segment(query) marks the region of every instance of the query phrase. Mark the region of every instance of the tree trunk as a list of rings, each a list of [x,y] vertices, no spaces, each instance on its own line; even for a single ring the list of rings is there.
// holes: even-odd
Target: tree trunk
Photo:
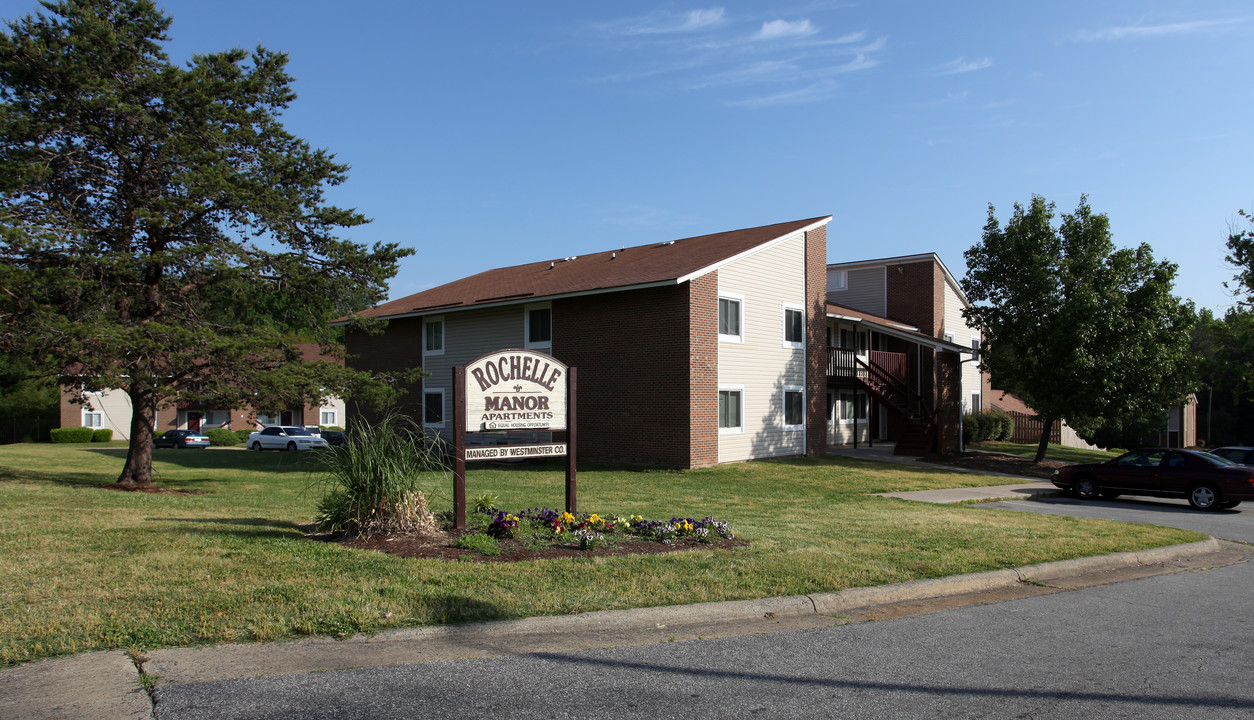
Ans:
[[[1039,463],[1045,458],[1052,429],[1053,418],[1042,416],[1043,427],[1036,454],[1033,463]]]
[[[152,486],[152,455],[154,428],[156,416],[156,396],[151,390],[137,389],[133,385],[128,391],[132,406],[132,416],[127,460],[116,484],[128,486]]]

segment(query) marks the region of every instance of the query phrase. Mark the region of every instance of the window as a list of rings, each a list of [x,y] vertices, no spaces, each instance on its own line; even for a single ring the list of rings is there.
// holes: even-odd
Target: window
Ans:
[[[972,354],[974,359],[978,360],[980,356],[981,342],[979,337],[972,337],[970,342],[973,352]]]
[[[944,334],[944,340],[949,343],[955,343],[955,336],[953,332],[947,331]]]
[[[743,342],[743,296],[721,295],[718,301],[718,324],[720,340],[734,342]]]
[[[860,420],[866,420],[868,411],[868,398],[865,394],[850,392],[840,392],[840,420],[846,422],[851,422],[855,419]]]
[[[428,319],[424,323],[424,355],[442,355],[444,352],[444,322],[442,318]]]
[[[82,427],[99,428],[103,427],[103,415],[101,412],[91,411],[84,411],[82,415]]]
[[[804,310],[799,306],[784,306],[784,339],[783,346],[787,348],[794,348],[799,349],[804,348]]]
[[[528,306],[525,315],[525,348],[550,348],[552,344],[552,315],[551,306]]]
[[[839,332],[840,348],[848,350],[856,350],[858,354],[866,354],[868,350],[868,333],[864,331],[859,331],[851,329],[841,329]]]
[[[833,347],[833,328],[829,324],[826,328],[826,343],[828,347]]]
[[[847,289],[848,270],[837,270],[835,271],[830,271],[828,275],[828,291],[843,291]]]
[[[971,412],[978,413],[982,411],[981,393],[973,393],[971,396]]]
[[[829,390],[826,394],[827,404],[827,408],[826,417],[829,424],[836,420],[835,413],[836,400],[833,392]]]
[[[804,392],[802,387],[785,387],[783,392],[784,422],[785,429],[800,429],[804,427],[805,420],[804,407]]]
[[[738,388],[733,389],[720,389],[718,395],[719,433],[738,433],[743,431],[743,391]]]
[[[323,409],[320,413],[320,424],[326,426],[338,426],[337,417],[337,412],[333,410],[329,411]]]
[[[424,426],[438,426],[443,424],[444,420],[444,389],[424,390]]]

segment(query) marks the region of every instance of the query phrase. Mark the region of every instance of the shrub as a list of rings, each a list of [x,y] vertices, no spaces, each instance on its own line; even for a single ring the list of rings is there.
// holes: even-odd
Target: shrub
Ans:
[[[983,430],[984,422],[982,416],[977,413],[968,413],[963,416],[963,438],[965,443],[972,443],[979,442],[985,439]]]
[[[317,521],[320,529],[333,532],[343,531],[367,538],[374,534],[409,535],[440,534],[439,526],[419,486],[421,479],[442,480],[449,470],[424,438],[421,427],[404,416],[390,414],[377,424],[360,426],[349,444],[324,450],[318,454],[325,474],[313,483],[330,486],[318,503]]]
[[[209,439],[212,446],[231,447],[239,445],[244,441],[239,438],[236,432],[223,428],[214,428],[206,431],[205,434]]]
[[[101,428],[93,431],[91,439],[91,442],[110,442],[112,439],[113,429]]]
[[[54,443],[83,443],[90,442],[94,435],[94,429],[87,427],[73,427],[69,428],[59,428],[50,430],[50,440]]]
[[[247,442],[249,435],[255,430],[249,429],[243,429],[239,430],[235,430],[231,431],[236,437],[241,444]]]
[[[995,439],[1001,441],[1008,441],[1013,437],[1014,431],[1014,418],[1009,413],[1003,412],[997,412],[996,415],[1000,423],[1000,431]]]

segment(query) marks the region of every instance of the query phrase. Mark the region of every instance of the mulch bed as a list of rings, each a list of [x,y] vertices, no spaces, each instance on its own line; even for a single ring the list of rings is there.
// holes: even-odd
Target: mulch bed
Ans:
[[[207,494],[207,491],[197,490],[187,490],[159,487],[155,485],[140,485],[111,483],[106,485],[93,485],[99,489],[127,492],[137,492],[151,494],[196,495],[200,495]]]
[[[678,538],[669,544],[620,536],[617,542],[592,550],[582,550],[576,545],[554,545],[542,548],[527,548],[522,540],[512,539],[499,540],[502,552],[498,555],[488,556],[471,549],[454,547],[453,543],[460,533],[451,530],[447,535],[436,537],[414,537],[374,536],[368,539],[346,537],[343,533],[310,533],[305,536],[311,539],[336,543],[355,549],[380,551],[400,557],[493,563],[565,558],[611,557],[634,555],[671,553],[697,549],[731,549],[748,545],[747,541],[736,539],[701,543],[694,537]]]
[[[1054,470],[1073,463],[1046,459],[1039,463],[1033,463],[1031,458],[1000,453],[986,452],[967,452],[967,453],[948,455],[930,455],[921,459],[925,462],[957,466],[969,470],[996,472],[1048,480],[1052,477]]]

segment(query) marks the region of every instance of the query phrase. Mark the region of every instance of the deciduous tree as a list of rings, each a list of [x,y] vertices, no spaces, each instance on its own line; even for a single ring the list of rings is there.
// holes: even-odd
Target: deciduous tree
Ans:
[[[285,55],[261,48],[196,55],[183,65],[172,62],[162,49],[172,20],[147,0],[66,0],[43,3],[46,11],[9,22],[0,43],[0,351],[50,358],[67,374],[63,381],[125,390],[133,408],[128,456],[119,483],[151,484],[151,442],[156,409],[167,402],[212,401],[220,407],[319,399],[378,385],[334,362],[305,363],[296,372],[292,330],[296,327],[331,351],[337,340],[325,321],[380,302],[400,259],[411,252],[394,244],[365,245],[341,238],[337,233],[368,221],[360,213],[328,204],[325,190],[346,180],[347,165],[286,131],[279,118],[295,97]]]
[[[1148,245],[1116,250],[1105,214],[1094,214],[1083,196],[1074,214],[1064,214],[1055,226],[1055,206],[1034,195],[1028,208],[1017,204],[1003,229],[991,205],[981,241],[966,252],[967,271],[961,285],[974,306],[964,311],[967,320],[981,329],[984,343],[980,367],[1001,387],[1022,398],[1046,421],[1035,459],[1044,459],[1051,423],[1062,418],[1084,435],[1113,419],[1133,420],[1152,416],[1185,397],[1192,388],[1195,367],[1188,349],[1194,309],[1171,293],[1177,266],[1155,260]]]

